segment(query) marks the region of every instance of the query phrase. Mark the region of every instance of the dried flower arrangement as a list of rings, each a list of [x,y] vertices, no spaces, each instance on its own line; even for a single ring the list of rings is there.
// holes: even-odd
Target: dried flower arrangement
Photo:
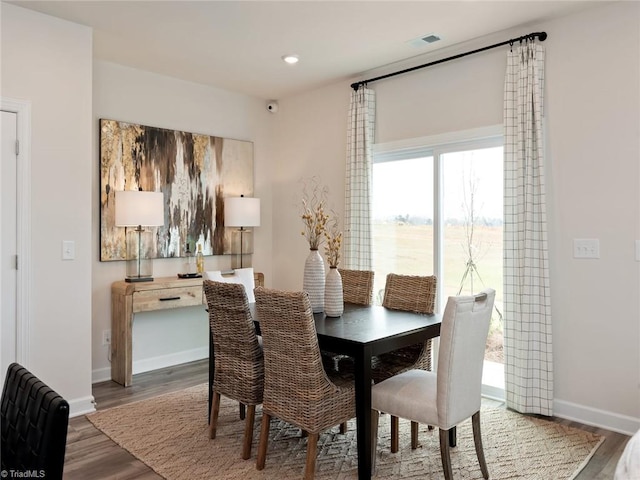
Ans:
[[[327,241],[325,248],[325,252],[329,266],[335,268],[338,266],[340,258],[340,251],[342,239],[342,232],[339,230],[337,218],[333,218],[330,223],[330,227],[326,228],[324,234]]]
[[[302,213],[301,217],[304,225],[304,229],[301,233],[307,240],[311,250],[317,250],[324,240],[325,231],[329,216],[324,210],[324,206],[326,201],[327,187],[320,188],[316,180],[313,178],[310,192],[306,183],[303,190],[302,207]]]

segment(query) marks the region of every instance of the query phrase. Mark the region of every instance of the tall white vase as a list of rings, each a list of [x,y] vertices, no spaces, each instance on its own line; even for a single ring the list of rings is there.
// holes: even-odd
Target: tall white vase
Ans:
[[[341,316],[344,310],[343,289],[342,279],[340,273],[336,267],[330,267],[329,272],[326,277],[324,303],[324,312],[327,317],[337,317]]]
[[[324,260],[317,249],[311,249],[305,263],[303,283],[303,288],[309,295],[311,306],[314,313],[322,312],[324,307],[325,281],[325,275]]]

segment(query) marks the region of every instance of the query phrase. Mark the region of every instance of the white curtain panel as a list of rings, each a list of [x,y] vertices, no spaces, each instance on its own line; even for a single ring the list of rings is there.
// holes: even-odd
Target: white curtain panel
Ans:
[[[508,407],[523,413],[531,413],[551,416],[553,411],[552,339],[545,197],[543,116],[544,48],[531,40],[509,51],[505,85],[504,114],[505,133],[504,168],[504,311],[505,394]]]
[[[372,148],[374,140],[375,126],[375,92],[361,85],[358,91],[352,91],[349,115],[349,123],[347,137],[347,159],[345,189],[345,221],[344,268],[364,270],[372,270],[372,226],[371,203],[372,177]]]

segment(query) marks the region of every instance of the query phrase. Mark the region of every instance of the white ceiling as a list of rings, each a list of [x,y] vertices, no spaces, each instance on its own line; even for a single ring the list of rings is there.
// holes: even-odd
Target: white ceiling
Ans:
[[[94,54],[96,58],[204,84],[211,85],[265,99],[278,99],[340,80],[351,78],[366,71],[509,28],[523,26],[522,34],[530,33],[525,26],[596,5],[593,1],[356,1],[29,1],[7,2],[94,28]],[[431,33],[439,35],[443,40],[418,48],[410,45],[408,41]],[[287,53],[299,54],[300,62],[293,66],[284,63],[280,58]]]

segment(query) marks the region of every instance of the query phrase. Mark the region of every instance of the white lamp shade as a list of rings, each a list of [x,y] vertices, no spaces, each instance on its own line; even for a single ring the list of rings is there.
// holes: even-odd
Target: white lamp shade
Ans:
[[[137,226],[160,226],[164,225],[164,204],[162,192],[153,192],[132,190],[130,191],[115,191],[115,225],[120,227]]]
[[[255,227],[260,226],[260,199],[256,198],[240,197],[227,197],[225,200],[225,226],[232,227]]]

